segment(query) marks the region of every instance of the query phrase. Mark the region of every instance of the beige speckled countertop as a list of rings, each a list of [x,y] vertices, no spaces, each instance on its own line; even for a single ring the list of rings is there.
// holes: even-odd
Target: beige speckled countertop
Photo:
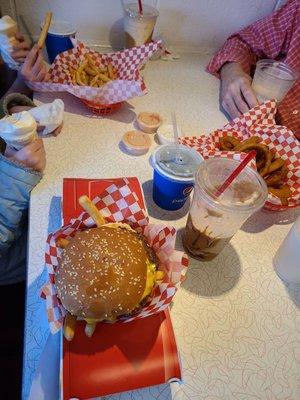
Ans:
[[[282,213],[259,212],[248,220],[215,261],[204,263],[191,260],[187,278],[175,298],[171,313],[183,367],[183,384],[165,385],[107,397],[105,399],[220,400],[298,400],[300,396],[299,382],[300,336],[299,289],[284,285],[273,270],[272,258],[299,211],[293,210]],[[149,153],[139,157],[130,156],[119,151],[119,142],[123,134],[131,129],[136,113],[145,110],[158,111],[166,122],[170,121],[170,111],[175,110],[180,127],[185,135],[198,135],[222,126],[227,120],[219,110],[218,97],[219,81],[203,71],[209,58],[196,55],[183,55],[180,60],[172,62],[157,61],[149,63],[143,72],[149,92],[146,96],[131,100],[119,111],[105,118],[92,115],[76,98],[61,94],[66,106],[64,129],[58,138],[46,138],[47,164],[44,178],[32,192],[30,210],[27,305],[23,392],[24,398],[28,398],[32,379],[35,376],[30,398],[35,400],[44,399],[53,400],[57,398],[59,345],[58,339],[49,335],[44,314],[44,304],[38,297],[38,291],[44,280],[44,249],[47,232],[56,229],[60,223],[60,203],[62,192],[62,181],[64,177],[106,178],[124,176],[138,176],[143,186],[150,219],[169,221],[180,230],[184,227],[188,205],[177,213],[164,211],[154,205],[151,195],[152,170],[149,164]],[[36,100],[42,102],[50,101],[54,96],[37,93]],[[153,140],[152,149],[157,145]],[[179,237],[178,248],[182,244]]]

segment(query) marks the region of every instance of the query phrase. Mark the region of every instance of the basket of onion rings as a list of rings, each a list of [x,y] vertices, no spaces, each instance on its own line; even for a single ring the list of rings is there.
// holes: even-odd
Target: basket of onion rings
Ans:
[[[204,158],[219,156],[241,160],[245,157],[247,152],[254,150],[256,151],[256,165],[253,165],[264,179],[267,185],[269,193],[268,198],[265,204],[264,208],[275,211],[279,211],[299,206],[300,204],[300,142],[297,140],[292,131],[283,126],[276,125],[274,117],[276,112],[276,106],[274,101],[269,101],[261,105],[256,107],[243,116],[232,121],[222,129],[218,129],[207,136],[203,136],[190,138],[182,138],[181,143],[193,147],[202,154]]]

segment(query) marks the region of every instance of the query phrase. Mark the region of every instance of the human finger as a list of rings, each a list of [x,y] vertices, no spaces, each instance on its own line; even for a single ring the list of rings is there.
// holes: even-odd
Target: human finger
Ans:
[[[241,89],[243,96],[249,107],[250,108],[252,108],[258,105],[258,101],[252,88],[249,81],[249,83],[247,83],[244,81],[242,82],[241,83]]]
[[[43,57],[40,51],[39,51],[35,62],[32,68],[32,73],[36,75],[39,73],[43,65]]]
[[[59,135],[60,131],[61,132],[63,125],[63,123],[61,123],[61,125],[55,129],[52,133],[56,136]]]
[[[24,68],[32,69],[32,68],[35,63],[38,56],[39,50],[37,46],[38,45],[34,45],[32,49],[31,49],[27,55],[26,59],[24,63]]]
[[[222,106],[224,109],[230,116],[233,119],[241,115],[240,114],[240,113],[234,102],[233,98],[229,96],[227,96],[223,99],[222,104]]]
[[[243,98],[240,89],[239,92],[235,94],[235,95],[233,98],[236,108],[238,109],[241,114],[245,113],[249,111],[249,107],[247,103],[246,103]]]
[[[30,48],[29,44],[24,40],[25,41],[17,41],[12,45],[14,46],[12,46],[14,50],[29,50]]]
[[[15,38],[20,42],[24,42],[25,40],[24,35],[19,32],[18,31],[15,35]]]
[[[44,81],[47,73],[46,65],[45,67],[44,63],[41,67],[40,71],[39,72],[36,77],[36,81],[39,82],[40,82]]]
[[[13,59],[26,59],[27,55],[28,57],[29,51],[27,50],[22,49],[20,50],[16,50],[11,52],[11,55]]]

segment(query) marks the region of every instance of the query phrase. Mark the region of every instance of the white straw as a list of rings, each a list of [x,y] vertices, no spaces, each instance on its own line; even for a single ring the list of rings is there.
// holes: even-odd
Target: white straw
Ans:
[[[174,139],[176,144],[179,144],[179,139],[177,123],[176,116],[174,111],[171,112],[171,113],[173,129]]]

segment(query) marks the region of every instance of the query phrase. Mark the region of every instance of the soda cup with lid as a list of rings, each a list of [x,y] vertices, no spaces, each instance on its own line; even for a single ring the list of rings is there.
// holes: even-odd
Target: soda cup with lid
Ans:
[[[153,181],[153,200],[158,206],[166,210],[177,210],[183,207],[193,188],[194,184],[195,174],[203,160],[202,156],[195,150],[183,145],[175,145],[170,144],[161,146],[156,149],[152,156],[152,165],[154,170]]]

